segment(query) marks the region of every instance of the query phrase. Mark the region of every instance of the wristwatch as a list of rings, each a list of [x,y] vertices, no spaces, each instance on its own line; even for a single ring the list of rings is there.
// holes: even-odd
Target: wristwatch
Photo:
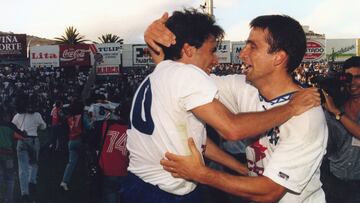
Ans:
[[[335,114],[335,119],[339,121],[340,121],[341,117],[345,114],[344,113],[342,110],[340,113]]]

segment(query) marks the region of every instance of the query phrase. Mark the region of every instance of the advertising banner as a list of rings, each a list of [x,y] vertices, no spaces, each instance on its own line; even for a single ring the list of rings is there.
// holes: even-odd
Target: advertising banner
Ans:
[[[104,43],[102,44],[97,44],[95,45],[98,53],[100,53],[103,57],[103,62],[99,64],[101,65],[117,65],[121,64],[121,49],[122,47],[120,43]]]
[[[80,44],[78,45],[60,45],[60,66],[90,66],[90,54],[89,45],[87,44]]]
[[[119,75],[120,71],[120,69],[118,65],[98,65],[96,68],[96,74],[99,75]]]
[[[357,39],[327,39],[326,42],[326,56],[330,61],[334,60],[336,62],[342,62],[351,57],[352,56],[356,56],[357,49],[356,42],[357,44]]]
[[[245,42],[232,42],[232,63],[235,64],[241,64],[242,62],[239,57],[240,52],[243,48],[245,46]]]
[[[154,64],[151,58],[150,53],[147,46],[148,45],[142,44],[138,45],[133,45],[133,64],[134,66],[145,65],[152,65]]]
[[[360,39],[357,39],[357,56],[360,56]]]
[[[26,38],[26,34],[0,34],[0,59],[9,59],[14,58],[19,59],[21,58],[26,59],[27,44]]]
[[[325,52],[325,39],[323,38],[310,38],[312,39],[307,39],[307,47],[305,55],[303,60],[304,62],[319,61],[326,59]]]
[[[218,59],[219,63],[231,63],[230,46],[230,41],[226,40],[224,41],[222,41],[218,46],[216,52],[217,57],[218,55]]]
[[[30,47],[30,66],[33,67],[59,67],[59,46],[57,45],[51,45],[47,46],[36,46]]]

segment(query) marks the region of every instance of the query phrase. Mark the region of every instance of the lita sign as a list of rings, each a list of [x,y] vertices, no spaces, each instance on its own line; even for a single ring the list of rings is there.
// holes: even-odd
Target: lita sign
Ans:
[[[90,66],[90,54],[89,45],[85,44],[80,44],[78,45],[60,45],[60,66]]]
[[[310,39],[312,40],[307,40],[307,47],[303,62],[304,61],[319,61],[323,59],[325,59],[325,49],[324,42],[320,42],[325,40],[323,39],[316,40]]]
[[[31,67],[59,67],[59,46],[57,45],[53,45],[49,46],[34,46],[30,48],[30,63]]]
[[[26,58],[26,35],[24,34],[9,34],[5,35],[0,35],[0,59],[3,58],[18,58],[16,59],[22,58]]]

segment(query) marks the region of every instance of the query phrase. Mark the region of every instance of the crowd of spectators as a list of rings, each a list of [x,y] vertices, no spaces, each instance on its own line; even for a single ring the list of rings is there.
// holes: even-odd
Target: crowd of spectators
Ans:
[[[293,72],[293,75],[294,79],[298,81],[299,83],[304,84],[311,86],[315,83],[312,79],[312,78],[321,76],[322,77],[326,77],[330,75],[328,74],[332,74],[337,73],[341,71],[341,65],[339,64],[331,64],[325,61],[322,61],[318,62],[305,62],[301,63],[299,67]]]
[[[88,69],[77,69],[69,67],[65,68],[41,68],[23,67],[15,65],[6,66],[2,65],[0,68],[0,104],[6,107],[10,111],[14,112],[15,108],[15,100],[18,96],[23,94],[28,95],[33,95],[37,98],[35,106],[39,107],[38,111],[43,117],[48,124],[50,121],[50,112],[55,101],[59,100],[63,102],[63,104],[69,104],[74,97],[79,97],[81,94],[88,77],[89,71]],[[102,76],[98,77],[95,83],[91,87],[91,95],[99,94],[103,94],[111,101],[118,103],[131,101],[132,97],[137,87],[151,70],[147,69],[134,68],[125,70],[118,76]]]
[[[223,75],[236,74],[240,74],[242,73],[241,64],[217,64],[217,65],[213,67],[212,73],[218,75],[222,76]]]
[[[37,97],[35,106],[39,106],[38,110],[48,124],[50,121],[50,112],[55,101],[62,101],[63,104],[69,104],[72,99],[81,95],[89,74],[89,68],[81,69],[69,67],[55,68],[41,68],[23,67],[15,65],[0,65],[0,104],[10,109],[13,113],[15,109],[15,99],[19,94],[34,95]],[[100,94],[104,95],[108,100],[116,103],[131,102],[134,93],[141,82],[154,68],[142,68],[123,68],[121,72],[118,76],[97,76],[95,83],[91,86],[90,95],[96,95]],[[292,73],[295,80],[304,85],[313,85],[312,78],[315,76],[325,76],[329,74],[329,69],[336,73],[342,66],[335,64],[330,65],[325,61],[319,62],[304,62]],[[213,67],[212,73],[218,75],[241,74],[242,70],[241,64],[219,64]],[[91,102],[91,98],[86,104],[88,106]]]
[[[52,68],[41,68],[23,67],[15,65],[0,66],[0,106],[7,108],[7,111],[15,115],[16,98],[22,95],[26,95],[36,97],[36,104],[33,104],[37,109],[46,123],[51,125],[51,111],[56,101],[61,101],[62,104],[69,104],[76,99],[81,99],[82,93],[89,76],[89,68],[80,69],[78,68]],[[86,100],[84,104],[90,106],[99,95],[103,95],[107,100],[128,107],[137,88],[146,76],[152,72],[153,68],[123,68],[118,76],[97,76],[95,82],[91,85],[90,92],[91,97]],[[304,85],[312,85],[314,76],[327,76],[332,72],[338,72],[341,66],[336,64],[330,64],[322,60],[322,62],[303,63],[292,73],[295,80]],[[219,64],[213,68],[212,73],[218,75],[241,74],[242,70],[241,64]]]
[[[69,67],[65,68],[40,68],[22,67],[14,65],[2,65],[0,68],[0,104],[13,110],[15,105],[15,99],[19,94],[36,95],[38,110],[48,124],[50,120],[50,112],[55,101],[59,100],[68,105],[72,99],[80,96],[88,77],[89,69],[81,70]],[[129,103],[138,86],[142,81],[152,70],[152,68],[123,68],[119,76],[98,76],[91,88],[91,95],[102,94],[110,101],[117,103],[125,102]],[[311,79],[315,76],[327,76],[329,68],[328,62],[322,61],[320,62],[304,62],[294,71],[293,76],[300,84],[312,85]],[[241,64],[217,64],[213,69],[212,73],[217,75],[242,74]],[[337,71],[342,66],[334,64],[331,69]]]

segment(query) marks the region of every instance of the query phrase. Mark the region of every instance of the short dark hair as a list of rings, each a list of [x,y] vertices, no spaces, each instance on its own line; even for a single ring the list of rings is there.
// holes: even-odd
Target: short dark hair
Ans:
[[[288,55],[287,70],[289,74],[294,71],[300,64],[305,54],[306,48],[306,36],[303,29],[299,22],[292,18],[288,16],[284,15],[263,15],[265,16],[260,16],[254,19],[250,22],[250,28],[258,28],[267,29],[269,33],[267,40],[267,42],[270,46],[268,53],[273,53],[281,50],[285,51]]]
[[[164,60],[177,60],[181,58],[181,50],[186,42],[187,43],[192,46],[196,48],[200,48],[207,39],[212,36],[216,38],[214,39],[221,40],[224,35],[224,30],[220,26],[216,25],[213,17],[207,14],[201,13],[194,9],[184,9],[184,11],[175,11],[165,24],[165,25],[176,37],[176,44],[169,47],[162,46],[165,55]]]
[[[18,95],[17,94],[15,101],[15,105],[17,113],[22,114],[27,113],[28,105],[29,101],[28,101],[29,99],[27,95],[22,93]]]
[[[360,68],[360,57],[358,56],[354,56],[348,59],[344,62],[343,66],[344,72],[347,68],[348,69],[353,67]]]
[[[84,113],[83,112],[84,106],[83,107],[83,103],[80,99],[76,99],[74,100],[70,103],[69,110],[70,115],[74,116],[80,114]]]
[[[61,108],[62,102],[60,100],[56,100],[55,103],[55,107],[59,108],[60,106]]]

